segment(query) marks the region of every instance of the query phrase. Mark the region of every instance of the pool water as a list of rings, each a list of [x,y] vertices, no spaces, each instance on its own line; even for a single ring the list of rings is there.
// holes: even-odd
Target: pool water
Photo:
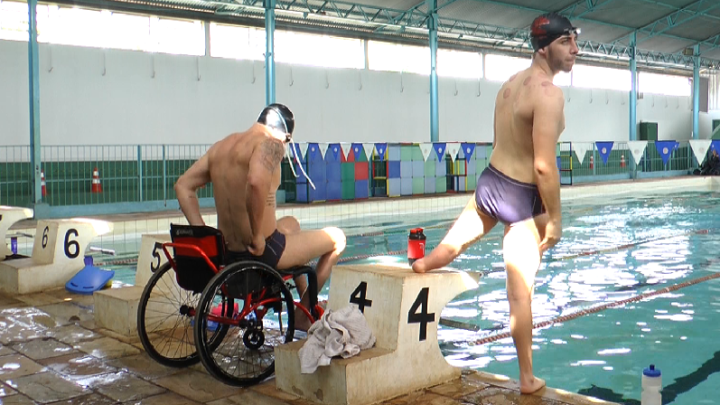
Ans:
[[[574,204],[564,209],[562,241],[546,255],[537,276],[533,307],[535,323],[702,277],[720,271],[720,231],[720,195],[712,193],[683,193],[685,194],[617,199],[603,206]],[[534,331],[534,372],[551,386],[626,404],[640,404],[642,369],[653,363],[662,371],[663,404],[720,404],[720,399],[714,396],[720,383],[720,280],[713,279],[666,294],[594,313]],[[509,311],[505,290],[505,272],[492,270],[503,266],[499,239],[471,246],[452,266],[461,269],[490,271],[477,290],[456,298],[444,311],[443,316],[477,325],[487,330],[476,333],[443,327],[439,334],[443,352],[452,364],[519,378],[515,350],[510,338],[483,345],[471,344],[479,338],[499,333],[491,329],[509,330]],[[439,240],[445,231],[430,231],[430,240]],[[598,250],[602,253],[577,257],[578,253]],[[611,252],[608,248],[631,245]],[[500,236],[500,228],[492,232]]]
[[[563,203],[563,237],[559,244],[546,254],[537,276],[533,305],[534,323],[540,322],[713,274],[720,270],[720,194],[706,191],[680,194],[652,195]],[[640,405],[642,369],[654,363],[662,372],[663,404],[720,404],[720,399],[713,396],[720,384],[720,284],[720,279],[713,279],[665,294],[593,313],[547,327],[534,330],[534,370],[549,386],[630,405]],[[450,266],[462,270],[484,272],[479,288],[456,297],[442,313],[442,317],[480,328],[479,332],[440,325],[438,334],[443,352],[450,364],[519,378],[515,350],[510,338],[481,345],[474,343],[479,339],[509,330],[509,315],[501,250],[502,227],[497,225],[483,240],[472,246]],[[407,231],[415,227],[425,227],[429,248],[439,243],[461,208],[426,215],[409,214],[392,216],[392,222],[377,217],[380,232],[350,236],[343,258],[364,257],[353,261],[371,263],[406,260],[404,254],[387,255],[407,248]],[[115,280],[133,284],[135,265],[110,267],[116,270]],[[321,299],[327,299],[329,282],[320,293]],[[343,226],[350,235],[353,231]]]

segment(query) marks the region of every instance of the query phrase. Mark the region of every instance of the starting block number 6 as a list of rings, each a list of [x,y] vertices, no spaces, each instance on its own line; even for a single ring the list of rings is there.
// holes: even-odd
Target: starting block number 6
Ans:
[[[82,259],[84,253],[88,247],[91,240],[101,233],[108,232],[109,226],[101,227],[92,220],[60,220],[44,220],[38,222],[32,256],[34,261],[39,264],[54,264]]]
[[[435,313],[428,313],[429,287],[424,287],[419,292],[416,297],[407,314],[407,324],[419,323],[420,324],[418,341],[423,341],[427,339],[427,325],[435,322]],[[364,314],[366,308],[372,307],[372,300],[367,300],[367,290],[368,282],[362,281],[351,294],[349,300],[350,303],[358,305],[359,310]]]
[[[76,240],[72,240],[69,238],[80,236],[77,230],[73,228],[66,231],[64,239],[64,253],[67,258],[72,259],[77,258],[80,253],[80,248],[79,244]],[[49,226],[46,226],[43,231],[42,236],[41,244],[43,249],[47,249],[48,241]]]

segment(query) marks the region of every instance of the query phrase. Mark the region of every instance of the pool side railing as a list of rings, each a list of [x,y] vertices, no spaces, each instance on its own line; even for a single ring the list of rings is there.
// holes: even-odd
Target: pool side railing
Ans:
[[[282,180],[277,203],[296,203],[301,204],[421,195],[473,192],[475,188],[477,175],[488,165],[492,149],[491,143],[298,143],[290,155],[299,178],[294,177],[289,158],[284,158],[282,165]],[[45,185],[42,200],[46,208],[38,211],[38,217],[55,217],[161,211],[178,209],[174,187],[176,181],[211,145],[169,145],[90,145],[41,147],[41,164]],[[562,184],[569,186],[590,182],[690,175],[698,166],[689,141],[648,141],[638,154],[638,143],[599,142],[559,142],[556,155]],[[30,168],[30,146],[0,146],[0,205],[32,207],[33,173]],[[213,207],[212,184],[198,191],[201,207]],[[299,165],[306,171],[316,188],[311,187],[302,174]],[[98,175],[93,187],[93,175],[96,171]]]

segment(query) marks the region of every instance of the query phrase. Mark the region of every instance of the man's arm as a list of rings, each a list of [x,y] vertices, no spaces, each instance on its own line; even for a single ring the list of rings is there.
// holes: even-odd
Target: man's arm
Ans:
[[[254,237],[260,232],[265,206],[270,190],[273,173],[279,166],[284,154],[284,147],[281,142],[273,139],[266,139],[259,145],[254,150],[249,163],[248,181],[246,197],[247,199],[246,204],[253,236]]]
[[[558,139],[563,128],[564,114],[564,97],[562,90],[551,84],[543,87],[534,111],[532,136],[534,149],[534,166],[539,192],[551,222],[552,221],[560,225],[561,217],[559,175],[556,160],[556,150]]]
[[[211,181],[209,172],[209,168],[207,155],[204,155],[197,161],[179,178],[174,187],[180,207],[190,225],[200,226],[205,225],[200,212],[199,204],[196,192],[198,188],[202,187]]]

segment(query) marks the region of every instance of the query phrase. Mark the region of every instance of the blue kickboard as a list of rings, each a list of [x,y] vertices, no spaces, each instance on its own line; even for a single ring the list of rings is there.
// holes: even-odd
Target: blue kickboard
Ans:
[[[91,294],[95,291],[102,289],[114,276],[115,272],[112,270],[104,270],[91,265],[86,265],[83,269],[76,274],[72,279],[67,282],[65,287],[68,291],[79,294]]]

